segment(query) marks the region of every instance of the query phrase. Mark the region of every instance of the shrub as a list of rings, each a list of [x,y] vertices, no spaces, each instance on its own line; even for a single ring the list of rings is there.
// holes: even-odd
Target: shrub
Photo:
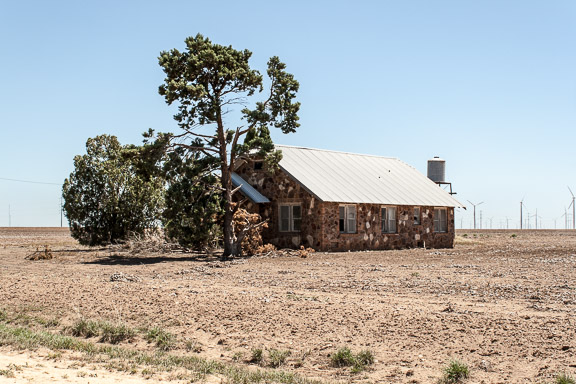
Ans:
[[[98,336],[100,332],[100,323],[90,320],[80,319],[73,324],[70,328],[70,332],[73,336],[78,337],[83,337],[88,338]]]
[[[218,177],[211,172],[206,172],[207,169],[215,169],[219,166],[210,157],[202,158],[197,154],[190,154],[181,147],[169,153],[165,166],[166,177],[168,184],[165,199],[166,207],[162,214],[162,220],[167,238],[176,242],[184,247],[199,250],[215,247],[222,236],[222,196]]]
[[[355,363],[355,358],[353,354],[348,347],[341,348],[335,353],[331,357],[331,362],[333,366],[339,368],[347,366],[351,366]]]
[[[555,380],[554,383],[555,384],[576,384],[576,380],[571,376],[565,373],[560,373],[562,374],[557,375]]]
[[[122,341],[127,340],[133,339],[135,335],[135,331],[123,324],[118,325],[114,325],[109,323],[102,323],[101,330],[102,332],[100,342],[108,342],[112,344],[117,344]]]
[[[167,351],[173,349],[175,345],[175,339],[174,335],[158,327],[155,327],[148,330],[145,337],[148,342],[154,342],[159,349],[163,351]]]
[[[364,350],[355,355],[352,351],[347,347],[340,348],[336,353],[331,355],[331,360],[332,366],[339,368],[344,367],[351,366],[351,372],[356,373],[360,372],[365,369],[366,366],[373,364],[374,358],[372,352],[368,350]]]
[[[451,360],[448,365],[448,366],[444,368],[444,374],[442,378],[439,382],[439,384],[454,384],[463,382],[463,380],[469,377],[469,369],[467,365],[457,360]]]
[[[269,363],[268,365],[273,368],[275,368],[279,367],[284,364],[287,358],[290,354],[290,351],[286,350],[281,350],[271,349],[268,354],[269,356]]]
[[[361,350],[356,356],[356,358],[357,362],[364,366],[373,364],[374,362],[374,358],[373,353],[369,350]]]
[[[255,348],[257,349],[252,349],[251,353],[251,357],[249,361],[251,363],[257,364],[261,364],[263,360],[263,350],[260,348]]]

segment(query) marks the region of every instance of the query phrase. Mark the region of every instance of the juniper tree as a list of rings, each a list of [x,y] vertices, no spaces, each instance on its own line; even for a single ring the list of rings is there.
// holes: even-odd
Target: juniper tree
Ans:
[[[86,154],[75,156],[74,161],[74,170],[65,181],[63,187],[64,210],[69,223],[72,236],[84,245],[103,245],[126,240],[131,233],[142,234],[145,230],[157,226],[163,206],[163,179],[160,175],[161,169],[157,166],[165,151],[165,143],[161,144],[162,140],[140,146],[128,145],[123,147],[115,136],[101,135],[87,140],[86,147]]]

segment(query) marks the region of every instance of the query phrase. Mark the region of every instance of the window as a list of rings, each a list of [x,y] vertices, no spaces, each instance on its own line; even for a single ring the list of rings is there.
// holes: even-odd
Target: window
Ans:
[[[280,232],[297,232],[301,230],[301,205],[298,203],[294,204],[283,204],[279,205],[279,228]]]
[[[345,205],[339,207],[339,229],[340,233],[356,233],[356,205]]]
[[[396,207],[382,207],[381,210],[382,232],[385,233],[396,233],[397,229],[396,220]]]
[[[420,225],[421,223],[421,216],[420,207],[414,207],[414,214],[413,212],[414,220],[414,225]]]
[[[435,208],[434,211],[434,232],[447,232],[447,209],[445,208]]]

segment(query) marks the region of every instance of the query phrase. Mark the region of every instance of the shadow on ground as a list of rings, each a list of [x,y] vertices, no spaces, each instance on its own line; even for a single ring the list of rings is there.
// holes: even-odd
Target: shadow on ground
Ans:
[[[162,263],[167,262],[216,262],[221,261],[219,257],[214,255],[200,254],[188,254],[184,255],[180,254],[176,255],[150,256],[119,255],[118,255],[114,254],[109,256],[98,258],[99,259],[84,262],[83,264],[102,265],[145,265]]]

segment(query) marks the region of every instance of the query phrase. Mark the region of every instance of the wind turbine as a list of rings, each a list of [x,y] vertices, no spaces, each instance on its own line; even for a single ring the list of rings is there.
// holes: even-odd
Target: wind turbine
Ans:
[[[568,185],[568,188],[572,196],[572,200],[569,206],[568,205],[568,209],[569,209],[571,205],[573,210],[572,216],[572,218],[573,224],[572,229],[576,229],[576,210],[575,197],[572,191]]]
[[[525,207],[525,204],[523,203],[525,196],[524,196],[521,201],[520,204],[520,229],[523,229],[523,207]]]
[[[482,202],[475,204],[470,201],[470,200],[466,200],[472,205],[473,205],[474,209],[473,211],[474,219],[474,229],[476,229],[476,206],[480,205],[484,202]]]

